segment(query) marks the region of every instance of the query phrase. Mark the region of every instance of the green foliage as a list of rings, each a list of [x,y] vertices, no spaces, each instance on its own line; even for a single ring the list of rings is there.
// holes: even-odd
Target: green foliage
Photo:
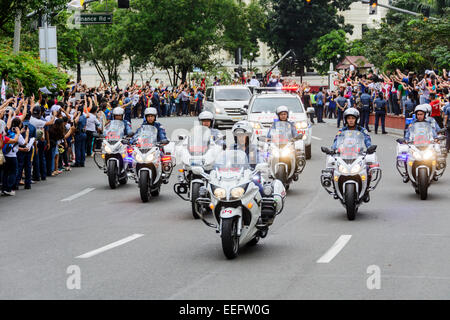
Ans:
[[[19,79],[22,83],[26,95],[36,94],[38,93],[38,89],[45,86],[49,88],[55,83],[59,89],[65,89],[68,78],[67,74],[60,72],[57,68],[50,64],[42,63],[39,58],[29,53],[23,52],[16,54],[12,54],[12,48],[4,45],[0,47],[0,71],[2,75],[2,78],[4,78],[14,85],[16,79]]]
[[[275,56],[279,57],[290,49],[294,50],[296,55],[298,67],[298,71],[302,72],[304,66],[312,66],[313,59],[319,50],[318,42],[319,38],[334,30],[342,29],[346,32],[352,33],[352,25],[346,25],[343,16],[338,15],[338,10],[346,10],[354,0],[342,0],[338,1],[320,0],[313,0],[309,7],[305,1],[291,0],[266,0],[266,9],[268,13],[267,25],[267,29],[264,40],[269,44]]]
[[[346,38],[346,34],[344,30],[341,29],[337,30],[333,30],[329,33],[323,36],[318,39],[317,44],[319,50],[315,58],[321,63],[314,63],[315,67],[320,74],[325,74],[329,69],[330,63],[333,63],[335,67],[339,62],[346,54],[349,48],[349,45]],[[338,55],[340,56],[338,59]]]

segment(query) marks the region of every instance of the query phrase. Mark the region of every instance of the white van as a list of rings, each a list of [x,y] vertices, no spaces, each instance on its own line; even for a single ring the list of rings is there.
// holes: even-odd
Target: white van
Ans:
[[[248,105],[252,95],[251,90],[246,86],[236,85],[234,86],[218,86],[208,87],[205,94],[205,98],[204,109],[213,113],[215,117],[215,126],[220,129],[220,127],[232,127],[234,123],[245,118],[241,111],[244,105]]]

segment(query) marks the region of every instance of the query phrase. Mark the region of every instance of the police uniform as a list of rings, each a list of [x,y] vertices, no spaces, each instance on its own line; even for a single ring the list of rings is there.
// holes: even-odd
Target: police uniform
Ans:
[[[372,100],[370,95],[366,93],[363,93],[360,98],[361,104],[362,105],[361,110],[360,126],[367,129],[369,132],[369,126],[368,128],[369,123],[370,107]]]
[[[291,132],[293,137],[296,137],[298,135],[297,130],[294,123],[289,121],[284,121],[291,125]],[[276,119],[275,119],[273,124],[269,131],[268,130],[267,137],[270,138],[271,138],[271,130],[274,129],[276,122],[280,122],[282,120]]]
[[[167,140],[165,128],[161,125],[161,123],[155,121],[152,125],[157,129],[157,141],[159,142],[165,140]],[[144,120],[141,126],[137,131],[134,136],[132,140],[132,142],[133,144],[142,127],[146,125],[150,125],[144,118]]]
[[[372,145],[371,142],[371,138],[366,129],[360,126],[356,126],[355,131],[357,131],[361,132],[364,136],[364,140],[366,148],[368,148]],[[337,149],[337,141],[338,137],[345,131],[350,130],[352,130],[347,127],[349,126],[344,126],[343,128],[339,130],[334,140],[332,147],[333,151]]]

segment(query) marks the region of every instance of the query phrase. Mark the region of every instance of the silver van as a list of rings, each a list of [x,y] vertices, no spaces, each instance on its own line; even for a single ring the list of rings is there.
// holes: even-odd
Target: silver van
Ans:
[[[247,86],[235,85],[233,86],[218,86],[208,87],[205,94],[205,98],[204,109],[213,113],[215,117],[215,124],[216,128],[227,127],[232,127],[234,123],[245,118],[241,111],[244,106],[249,104],[252,94],[250,90]]]

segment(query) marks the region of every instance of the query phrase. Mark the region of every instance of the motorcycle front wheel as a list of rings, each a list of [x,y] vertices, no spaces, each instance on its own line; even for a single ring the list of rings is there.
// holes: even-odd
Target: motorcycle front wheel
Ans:
[[[421,200],[425,200],[427,199],[428,189],[428,177],[427,170],[424,168],[420,168],[418,172],[418,178],[417,180],[418,184],[418,188]]]
[[[345,203],[348,221],[349,220],[351,221],[355,219],[356,213],[356,188],[354,184],[347,184],[345,187]]]
[[[192,186],[191,198],[191,202],[192,212],[194,219],[200,219],[200,217],[197,212],[198,204],[197,206],[196,201],[199,197],[199,192],[201,185],[200,183],[193,183]]]
[[[151,196],[150,189],[150,185],[149,172],[147,171],[142,171],[140,174],[139,179],[139,183],[140,195],[141,199],[144,203],[148,202]]]
[[[230,219],[222,219],[222,233],[221,235],[223,251],[227,259],[233,259],[238,256],[239,244],[239,238],[237,234],[237,229],[238,221],[235,217]]]
[[[118,176],[117,163],[114,161],[109,161],[107,167],[107,173],[109,185],[111,189],[113,189],[117,188],[118,184]]]

